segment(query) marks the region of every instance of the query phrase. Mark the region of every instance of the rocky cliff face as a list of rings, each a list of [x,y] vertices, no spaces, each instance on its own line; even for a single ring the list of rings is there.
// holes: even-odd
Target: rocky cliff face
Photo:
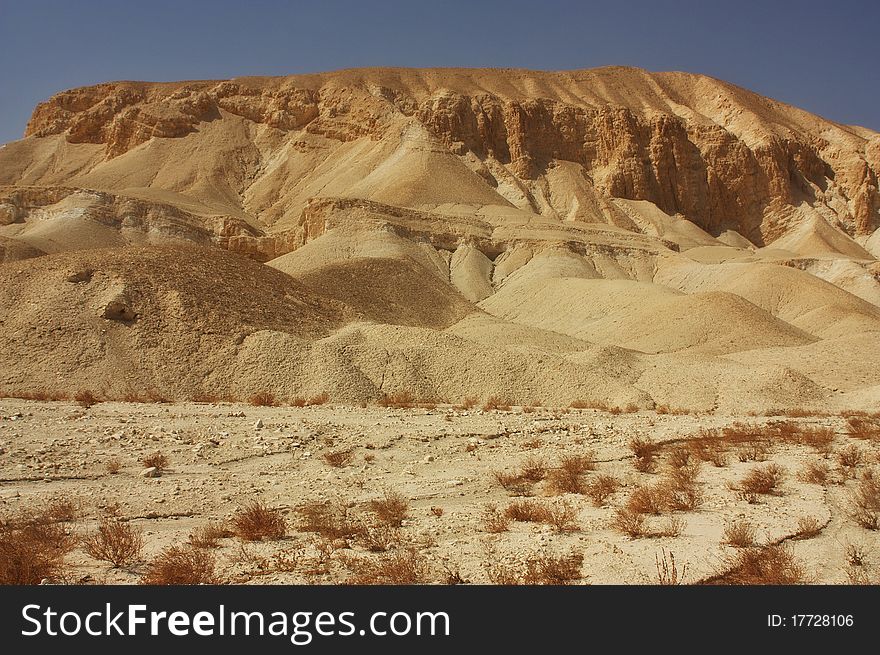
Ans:
[[[27,128],[27,138],[63,135],[69,144],[103,144],[107,160],[117,157],[155,138],[174,139],[199,131],[204,124],[236,116],[286,135],[314,135],[335,143],[396,141],[404,124],[418,123],[442,148],[464,160],[481,162],[480,174],[494,189],[505,186],[495,172],[507,172],[526,195],[543,193],[545,202],[534,202],[531,209],[544,214],[559,203],[547,181],[549,171],[563,162],[578,165],[584,184],[599,196],[651,201],[667,213],[683,215],[713,235],[732,228],[762,246],[789,227],[779,221],[777,208],[806,203],[850,235],[868,235],[880,226],[880,134],[838,125],[715,80],[681,74],[653,74],[631,69],[604,69],[574,73],[541,73],[522,71],[353,71],[315,76],[169,84],[114,83],[63,92],[37,107]],[[246,208],[257,216],[265,208],[258,205]]]

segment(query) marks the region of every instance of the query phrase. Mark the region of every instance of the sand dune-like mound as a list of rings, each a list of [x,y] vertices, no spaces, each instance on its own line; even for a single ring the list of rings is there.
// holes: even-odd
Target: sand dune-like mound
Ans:
[[[302,342],[318,338],[349,319],[349,311],[341,304],[317,295],[283,273],[216,249],[153,247],[87,251],[46,256],[0,266],[0,315],[2,319],[2,389],[8,393],[16,391],[90,389],[96,392],[143,394],[154,389],[165,396],[219,391],[205,388],[205,379],[230,361],[247,335],[259,330],[276,330]]]
[[[325,297],[336,299],[358,312],[363,318],[379,323],[443,329],[479,310],[458,293],[451,285],[426,272],[424,268],[416,264],[402,260],[371,258],[347,259],[296,277],[305,286]]]
[[[769,345],[799,345],[813,341],[808,335],[778,319],[737,295],[719,292],[685,295],[657,285],[621,280],[588,280],[562,278],[529,283],[507,285],[480,305],[490,313],[505,319],[559,332],[601,344],[616,345],[648,353],[672,352],[688,349],[709,353],[723,353]]]
[[[44,252],[34,247],[28,245],[16,239],[0,236],[0,264],[10,262],[41,256]]]
[[[722,291],[737,294],[777,317],[813,335],[823,337],[837,337],[859,332],[877,332],[880,328],[880,310],[874,305],[806,272],[793,267],[762,263],[747,264],[733,263],[705,265],[679,258],[660,258],[654,282],[688,293],[711,291]]]

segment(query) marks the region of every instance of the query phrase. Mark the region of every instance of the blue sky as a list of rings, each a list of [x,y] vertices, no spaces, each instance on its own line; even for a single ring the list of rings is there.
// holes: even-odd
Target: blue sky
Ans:
[[[245,75],[279,75],[363,66],[493,66],[555,70],[629,64],[653,70],[683,70],[716,76],[844,123],[853,123],[880,130],[880,2],[873,0],[728,2],[692,1],[577,2],[560,0],[383,1],[315,0],[196,1],[0,0],[0,143],[20,138],[33,106],[61,89],[119,79],[153,80],[214,79]]]

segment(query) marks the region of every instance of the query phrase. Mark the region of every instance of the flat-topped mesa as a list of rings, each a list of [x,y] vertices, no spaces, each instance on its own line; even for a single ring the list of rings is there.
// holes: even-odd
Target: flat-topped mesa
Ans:
[[[880,226],[880,134],[861,128],[849,128],[712,78],[682,73],[657,73],[617,67],[559,73],[501,69],[362,69],[278,78],[243,78],[226,81],[163,83],[117,82],[66,91],[37,106],[25,137],[64,135],[68,143],[104,144],[106,160],[118,157],[155,138],[179,138],[201,131],[203,125],[237,116],[292,143],[299,134],[326,140],[329,145],[358,141],[398,143],[407,125],[421,128],[443,152],[457,156],[490,187],[510,200],[511,188],[518,187],[523,199],[518,206],[534,213],[564,215],[569,213],[555,187],[563,177],[566,188],[584,188],[599,196],[651,201],[668,214],[681,214],[714,235],[732,228],[761,246],[790,228],[775,210],[804,203],[818,209],[825,219],[852,235],[869,234]],[[245,182],[259,172],[259,165],[233,174]],[[275,156],[262,141],[257,149],[263,162]],[[257,203],[246,209],[255,216],[270,208]],[[246,198],[246,187],[235,191]],[[300,147],[316,149],[313,142]]]

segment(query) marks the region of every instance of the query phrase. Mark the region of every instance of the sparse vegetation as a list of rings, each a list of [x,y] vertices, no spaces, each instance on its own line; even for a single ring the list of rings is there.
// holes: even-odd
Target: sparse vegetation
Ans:
[[[273,394],[262,390],[261,392],[257,392],[251,395],[248,400],[250,405],[263,407],[273,407],[279,404]]]
[[[627,507],[623,507],[616,510],[614,519],[612,523],[613,528],[633,539],[640,538],[646,534],[645,515]]]
[[[87,409],[100,402],[91,390],[84,389],[76,392],[73,399],[82,407]]]
[[[490,411],[510,411],[511,407],[510,403],[501,397],[492,395],[488,398],[482,407],[483,411],[489,412]]]
[[[853,477],[857,468],[864,462],[864,456],[862,450],[853,444],[848,445],[837,453],[837,458],[845,477]]]
[[[863,474],[857,486],[851,495],[853,519],[862,527],[869,530],[880,530],[880,482],[872,469],[868,469]]]
[[[195,529],[189,536],[188,543],[194,547],[208,549],[219,547],[218,539],[227,538],[233,536],[234,532],[216,523],[210,522],[205,525]]]
[[[727,524],[724,531],[724,539],[723,543],[738,548],[747,548],[755,545],[756,538],[756,534],[754,526],[745,520],[738,520]]]
[[[340,450],[325,452],[322,456],[325,462],[331,466],[338,468],[341,468],[349,465],[353,459],[354,453],[352,449],[343,449]]]
[[[635,458],[634,465],[636,469],[641,472],[653,472],[654,468],[654,457],[658,448],[657,444],[643,437],[635,437],[629,443],[629,448],[633,453]]]
[[[798,540],[804,540],[813,538],[819,535],[823,529],[822,526],[816,518],[811,516],[804,516],[799,519],[797,532],[791,537]]]
[[[141,580],[143,585],[189,585],[214,584],[218,582],[214,572],[216,564],[214,554],[208,550],[187,546],[172,546],[164,550],[147,564],[146,570]]]
[[[331,398],[327,392],[323,392],[310,397],[306,402],[306,406],[315,406],[327,404]]]
[[[270,508],[260,501],[254,501],[235,512],[231,519],[231,525],[234,532],[238,537],[246,541],[277,540],[283,538],[286,532],[286,520],[279,510]]]
[[[804,468],[800,473],[798,477],[802,481],[814,484],[825,485],[828,481],[830,473],[830,468],[826,462],[822,461],[811,461],[806,464]]]
[[[409,510],[409,500],[402,495],[396,492],[386,490],[382,498],[371,500],[369,504],[369,508],[376,516],[378,521],[383,524],[393,527],[400,527],[408,516]]]
[[[706,580],[703,584],[740,585],[784,585],[801,584],[806,581],[806,574],[802,564],[794,556],[789,548],[783,544],[773,544],[738,549],[734,555],[728,558],[725,569],[720,573]]]
[[[546,551],[534,553],[524,558],[517,558],[512,564],[505,564],[493,547],[488,547],[484,567],[488,578],[493,584],[509,586],[516,585],[568,585],[582,579],[583,553],[574,549],[567,554],[556,554]]]
[[[425,584],[430,582],[430,567],[424,555],[413,547],[384,554],[377,559],[358,557],[352,557],[344,559],[344,564],[351,574],[345,583],[353,585],[408,585]]]
[[[484,510],[482,518],[483,525],[486,532],[493,533],[505,532],[509,530],[510,519],[494,505],[490,504]]]
[[[380,399],[378,404],[383,407],[394,408],[409,408],[415,405],[415,399],[409,391],[401,391],[390,394],[384,394]]]
[[[769,464],[762,466],[753,468],[742,480],[740,484],[740,490],[745,496],[766,495],[778,492],[778,487],[784,478],[785,474],[785,470],[780,466],[776,464]]]
[[[684,580],[687,572],[687,564],[683,565],[679,572],[674,553],[671,552],[667,553],[665,549],[661,549],[661,555],[655,555],[655,563],[657,572],[658,584],[665,586],[676,586],[684,584]]]
[[[169,458],[164,454],[158,451],[143,457],[142,462],[143,466],[147,468],[155,468],[163,472],[169,465]]]
[[[585,488],[586,494],[590,496],[595,506],[601,507],[605,502],[618,488],[620,484],[618,480],[612,476],[607,474],[599,474],[586,483]]]
[[[105,465],[105,468],[108,474],[114,475],[119,473],[122,467],[121,461],[115,457],[108,460]]]
[[[97,531],[84,539],[83,548],[88,555],[96,559],[109,562],[115,567],[122,567],[130,565],[139,560],[144,543],[142,530],[115,517],[105,517],[100,520]]]
[[[37,513],[22,512],[0,521],[0,585],[35,585],[44,580],[59,581],[65,576],[67,568],[64,557],[73,550],[76,541],[67,526],[47,513]]]

